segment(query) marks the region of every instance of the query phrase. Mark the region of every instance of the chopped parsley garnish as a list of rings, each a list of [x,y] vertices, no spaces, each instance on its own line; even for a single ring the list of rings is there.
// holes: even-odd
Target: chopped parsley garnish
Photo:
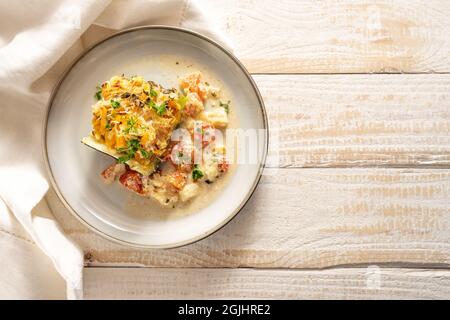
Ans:
[[[219,101],[220,108],[221,107],[223,107],[224,108],[226,113],[229,113],[229,108],[230,100],[229,100],[225,103],[224,103],[221,101]]]
[[[124,163],[130,160],[134,157],[134,156],[135,155],[131,156],[128,154],[125,155],[118,158],[118,160],[119,163]]]
[[[147,159],[150,157],[150,153],[143,148],[140,144],[139,140],[137,139],[132,139],[127,142],[127,147],[120,148],[116,149],[118,151],[116,152],[124,153],[124,155],[118,158],[118,162],[120,163],[124,163],[128,161],[129,160],[133,159],[137,151],[141,151],[140,152],[142,156],[143,157]]]
[[[148,104],[151,108],[155,110],[156,113],[160,116],[162,116],[166,111],[166,107],[167,103],[165,102],[163,102],[159,105],[157,105],[154,101],[150,100],[148,103]]]
[[[131,117],[127,122],[128,127],[122,131],[125,133],[129,135],[130,131],[136,131],[137,118],[133,117]]]
[[[158,95],[157,91],[155,91],[152,87],[149,92],[149,95],[153,97],[157,97]]]
[[[120,107],[120,102],[115,100],[111,100],[110,102],[113,108],[115,109]]]
[[[192,177],[194,181],[195,181],[203,177],[204,175],[203,171],[201,170],[197,164],[196,165],[195,163],[194,168],[192,172]]]
[[[105,126],[105,129],[111,129],[111,125],[110,121],[108,121]]]
[[[139,150],[143,158],[148,159],[150,157],[150,153],[146,151],[146,150],[141,147],[140,148]]]
[[[102,89],[101,87],[97,85],[96,90],[97,88],[97,90],[94,96],[97,100],[101,100],[102,98]]]
[[[166,102],[161,103],[159,106],[156,106],[156,110],[157,114],[161,116],[162,115],[166,112],[166,104],[167,106]]]

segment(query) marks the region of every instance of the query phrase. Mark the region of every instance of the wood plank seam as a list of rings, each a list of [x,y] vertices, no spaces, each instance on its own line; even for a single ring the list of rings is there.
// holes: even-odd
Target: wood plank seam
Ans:
[[[376,266],[382,268],[386,268],[394,270],[397,269],[423,270],[425,269],[439,271],[450,271],[450,264],[429,264],[425,263],[421,264],[405,263],[386,262],[386,263],[375,262],[371,263],[366,263],[344,264],[320,268],[300,267],[301,268],[293,267],[292,268],[286,267],[250,267],[246,266],[234,267],[222,267],[218,266],[202,267],[188,267],[178,266],[180,267],[136,266],[129,265],[125,266],[117,265],[112,266],[106,265],[85,265],[84,269],[107,269],[111,268],[124,269],[154,269],[169,270],[173,269],[190,270],[230,270],[234,269],[249,270],[258,270],[275,271],[279,270],[306,271],[323,271],[334,270],[357,269],[365,269],[372,266]]]
[[[405,269],[391,269],[372,266],[368,268],[340,269],[315,271],[301,270],[273,270],[235,269],[217,269],[213,270],[205,269],[139,269],[131,271],[117,268],[93,269],[85,269],[85,276],[86,298],[151,298],[200,299],[204,298],[223,299],[243,298],[264,299],[365,299],[369,298],[386,299],[447,299],[450,295],[450,274],[449,270]]]

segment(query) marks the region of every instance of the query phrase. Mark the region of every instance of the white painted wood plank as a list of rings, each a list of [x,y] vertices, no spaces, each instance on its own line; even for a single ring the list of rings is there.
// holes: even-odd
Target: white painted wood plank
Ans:
[[[439,167],[450,168],[450,75],[293,75],[263,76],[254,76],[265,102],[268,114],[270,128],[271,154],[279,156],[279,162],[275,161],[271,166],[294,167],[354,167],[358,166],[409,167]]]
[[[322,1],[310,0],[282,0],[278,1],[268,0],[199,0],[210,16],[230,39],[234,46],[236,54],[252,72],[265,73],[355,73],[382,72],[449,72],[450,68],[450,7],[447,0],[433,0],[429,1],[413,0],[362,0],[358,1],[348,0],[339,1],[329,0]]]
[[[398,269],[381,269],[375,265],[368,268],[354,268],[322,270],[266,270],[244,269],[186,269],[172,268],[168,269],[152,268],[85,268],[84,273],[85,298],[90,299],[450,299],[450,271],[446,270]]]
[[[165,267],[245,267],[268,268],[319,268],[342,265],[375,263],[397,265],[410,264],[444,266],[450,265],[450,171],[433,169],[373,169],[273,169],[265,172],[272,175],[264,176],[255,194],[242,212],[224,228],[206,239],[185,247],[168,250],[138,250],[114,244],[92,233],[78,223],[61,205],[52,191],[47,196],[50,206],[67,233],[85,249],[88,265],[135,265]]]

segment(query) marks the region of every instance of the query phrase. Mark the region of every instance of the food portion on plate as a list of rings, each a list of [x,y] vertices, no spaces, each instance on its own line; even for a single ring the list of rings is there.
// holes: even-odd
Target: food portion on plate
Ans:
[[[180,203],[185,203],[203,193],[208,192],[208,187],[227,172],[229,165],[227,159],[223,131],[227,128],[230,102],[221,99],[221,90],[204,81],[200,72],[194,72],[181,79],[178,88],[165,88],[161,85],[138,76],[129,77],[115,76],[98,87],[95,96],[98,101],[92,106],[92,131],[90,135],[82,139],[82,143],[118,159],[100,174],[106,183],[112,183],[116,180],[126,188],[142,196],[153,198],[162,206],[175,206]]]

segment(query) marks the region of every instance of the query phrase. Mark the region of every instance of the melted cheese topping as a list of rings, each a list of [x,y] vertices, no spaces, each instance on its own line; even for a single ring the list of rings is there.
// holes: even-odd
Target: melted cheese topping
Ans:
[[[114,76],[108,81],[102,84],[99,97],[101,98],[93,107],[92,128],[92,135],[96,141],[103,144],[107,147],[110,154],[119,156],[119,162],[131,162],[133,169],[143,174],[149,174],[154,171],[161,158],[165,156],[166,151],[172,132],[181,120],[181,111],[182,107],[179,102],[179,92],[175,89],[165,89],[161,86],[151,81],[147,82],[141,77],[127,78],[123,76]]]

